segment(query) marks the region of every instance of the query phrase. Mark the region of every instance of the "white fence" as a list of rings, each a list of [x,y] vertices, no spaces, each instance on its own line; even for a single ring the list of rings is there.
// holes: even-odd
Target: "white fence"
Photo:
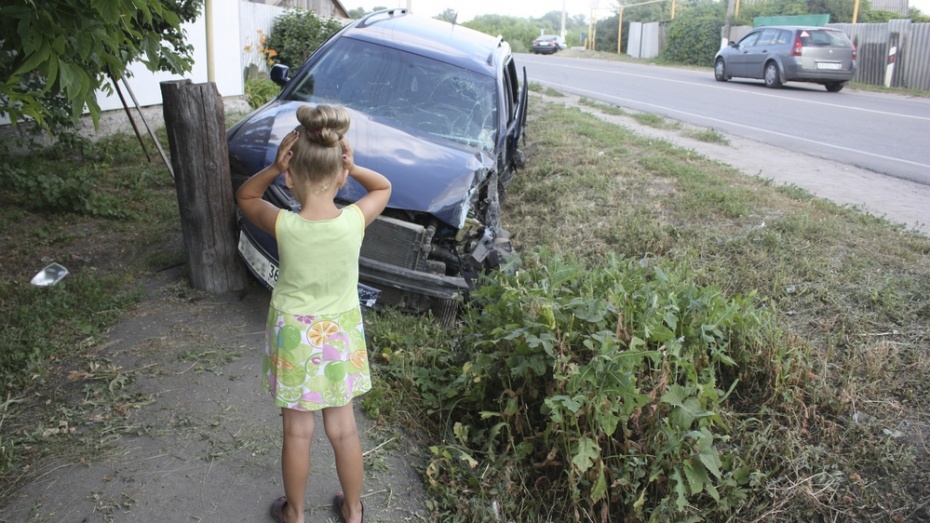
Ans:
[[[665,44],[665,37],[667,24],[658,22],[646,23],[633,22],[629,24],[629,32],[626,51],[629,56],[640,58],[653,58],[658,57]]]
[[[267,72],[268,68],[266,60],[260,51],[261,39],[270,35],[273,24],[274,18],[283,13],[286,9],[275,6],[244,1],[239,1],[240,14],[239,33],[239,48],[241,52],[240,61],[243,73],[251,65],[255,66],[260,72]]]
[[[885,24],[827,24],[847,33],[858,50],[858,69],[854,81],[869,84],[923,90],[930,90],[930,23],[913,23],[909,20],[893,20]],[[888,67],[892,51],[894,51],[894,67]]]

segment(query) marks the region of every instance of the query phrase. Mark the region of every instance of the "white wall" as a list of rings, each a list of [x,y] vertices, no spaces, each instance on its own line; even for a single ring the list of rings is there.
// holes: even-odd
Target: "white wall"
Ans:
[[[239,3],[226,0],[213,0],[214,80],[221,95],[225,97],[244,94],[240,63],[239,34]],[[133,75],[127,80],[140,105],[144,106],[161,104],[160,82],[187,78],[196,83],[208,82],[207,63],[206,26],[205,16],[201,15],[195,22],[183,26],[187,34],[187,42],[194,47],[193,57],[194,61],[191,71],[183,75],[175,75],[163,72],[151,73],[140,62],[129,65]],[[117,95],[107,96],[103,93],[98,93],[98,102],[102,110],[122,109],[122,105]],[[124,89],[124,95],[131,106],[132,101]]]

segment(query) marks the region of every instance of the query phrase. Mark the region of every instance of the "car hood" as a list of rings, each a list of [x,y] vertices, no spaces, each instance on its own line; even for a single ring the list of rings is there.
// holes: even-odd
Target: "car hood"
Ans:
[[[363,113],[349,109],[351,116],[351,126],[347,136],[353,148],[356,163],[385,175],[392,182],[393,192],[387,207],[396,209],[429,213],[448,225],[461,228],[467,215],[473,191],[494,167],[495,159],[484,152],[440,138],[425,138],[385,124]],[[273,101],[231,129],[227,137],[230,159],[252,174],[273,163],[277,148],[284,136],[298,125],[296,111],[304,102]],[[353,203],[365,194],[365,190],[351,179],[336,197]],[[283,185],[283,175],[274,182]]]

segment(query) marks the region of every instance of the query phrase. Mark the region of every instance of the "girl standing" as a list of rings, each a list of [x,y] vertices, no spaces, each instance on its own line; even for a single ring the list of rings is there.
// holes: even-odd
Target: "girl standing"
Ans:
[[[239,188],[235,199],[248,220],[277,238],[280,272],[271,298],[266,331],[266,352],[263,362],[263,384],[283,413],[282,471],[285,494],[271,505],[271,516],[278,523],[304,523],[304,499],[310,468],[310,447],[315,425],[315,412],[321,409],[325,432],[334,450],[337,473],[343,492],[335,496],[333,505],[345,523],[360,523],[365,512],[361,502],[362,454],[351,400],[372,388],[357,290],[359,253],[365,228],[384,210],[391,193],[391,183],[381,174],[354,164],[353,152],[345,136],[350,124],[348,111],[342,106],[319,105],[300,107],[296,114],[301,125],[285,137],[279,147],[274,164],[260,171]],[[286,183],[302,206],[299,213],[280,209],[261,197],[274,178],[284,171]],[[369,192],[354,204],[339,209],[333,199],[350,176]]]

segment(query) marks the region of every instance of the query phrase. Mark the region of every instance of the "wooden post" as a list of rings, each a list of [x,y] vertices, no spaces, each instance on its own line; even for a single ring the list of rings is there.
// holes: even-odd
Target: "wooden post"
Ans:
[[[223,103],[214,83],[193,84],[190,80],[160,82],[164,116],[177,192],[183,238],[191,282],[194,288],[213,293],[242,290],[248,285],[248,274],[238,257],[236,217],[225,134],[225,123]]]

